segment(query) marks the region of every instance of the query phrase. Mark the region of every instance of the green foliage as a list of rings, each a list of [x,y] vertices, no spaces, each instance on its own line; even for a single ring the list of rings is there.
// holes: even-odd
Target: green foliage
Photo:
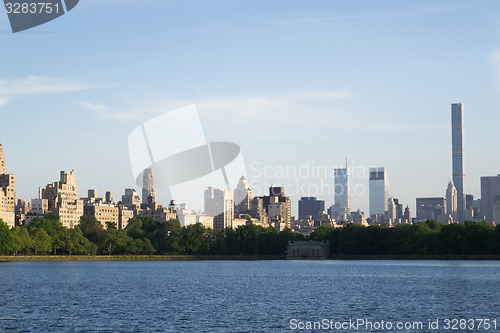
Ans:
[[[118,229],[116,223],[114,222],[109,222],[109,221],[105,223],[106,225],[106,229],[113,229],[117,230]]]
[[[8,254],[8,253],[13,251],[14,250],[13,239],[11,231],[7,224],[5,224],[0,218],[0,253],[4,254]]]
[[[80,222],[78,227],[82,230],[84,236],[91,242],[95,244],[99,244],[102,240],[104,233],[104,229],[101,223],[94,217],[84,215],[80,218]]]
[[[266,228],[253,224],[248,225],[240,226],[235,230],[228,229],[215,235],[215,241],[210,252],[214,254],[233,255],[274,255],[285,254],[287,249],[288,241],[302,240],[304,236],[293,233],[289,228],[279,232],[273,227]]]
[[[33,241],[30,236],[26,227],[17,226],[12,229],[13,243],[13,250],[15,254],[22,253],[22,254],[26,254],[30,252],[30,250],[33,246]]]
[[[75,254],[95,254],[97,250],[97,246],[89,241],[83,234],[82,230],[78,228],[70,229],[65,233],[64,239],[65,243],[65,248],[66,252],[70,255]]]
[[[111,228],[106,230],[102,238],[100,246],[100,250],[101,250],[109,255],[114,254],[122,254],[126,252],[126,248],[134,241],[127,235],[125,230],[118,230]]]
[[[106,229],[94,217],[82,216],[79,226],[73,229],[67,229],[62,226],[57,215],[51,214],[35,219],[26,227],[16,227],[11,230],[0,220],[0,253],[44,254],[50,252],[62,254],[154,254],[206,254],[229,255],[282,255],[286,253],[288,242],[307,239],[302,235],[298,234],[287,228],[280,232],[272,227],[266,228],[253,224],[240,226],[235,230],[229,229],[216,233],[200,224],[181,227],[179,221],[173,219],[166,222],[160,222],[148,217],[133,217],[125,230],[117,230],[111,226]],[[351,223],[345,227],[320,226],[311,234],[310,239],[330,242],[331,254],[386,255],[427,255],[500,254],[500,226],[494,227],[487,223],[467,222],[463,224],[443,225],[432,220],[409,225],[400,225],[393,228],[382,226],[372,226],[366,227]]]
[[[141,238],[143,239],[135,239],[134,242],[136,248],[136,252],[132,252],[132,253],[141,254],[153,254],[157,251],[156,250],[152,245],[150,240],[146,238]]]
[[[189,254],[195,254],[203,252],[207,249],[207,241],[209,241],[210,234],[206,228],[200,223],[195,224],[187,226],[181,230],[180,244],[180,248],[182,248],[184,253]]]
[[[65,247],[64,240],[66,228],[62,226],[58,215],[50,213],[52,214],[47,214],[42,218],[35,218],[28,226],[28,231],[34,228],[44,230],[51,239],[51,248],[54,255],[58,252],[56,251]]]
[[[32,249],[35,255],[44,254],[50,251],[52,247],[52,239],[44,229],[35,227],[31,227],[29,230],[29,235],[33,241],[32,245]]]
[[[465,222],[465,231],[463,241],[463,249],[466,254],[486,254],[494,252],[495,228],[490,224],[486,222]]]
[[[409,225],[401,225],[391,228],[380,226],[371,226],[367,227],[351,224],[343,228],[337,228],[326,226],[321,226],[312,233],[311,239],[330,242],[331,254],[388,255],[402,254],[409,255],[442,255],[483,254],[500,254],[500,227],[495,228],[486,222],[468,222],[461,224],[442,225],[433,220]]]

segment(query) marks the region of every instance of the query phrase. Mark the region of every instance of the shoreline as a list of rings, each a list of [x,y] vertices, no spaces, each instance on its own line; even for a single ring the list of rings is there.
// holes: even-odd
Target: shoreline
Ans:
[[[0,262],[15,262],[38,261],[247,261],[270,260],[351,260],[392,260],[396,261],[401,260],[500,260],[500,255],[336,255],[320,258],[288,258],[284,255],[110,255],[55,255],[15,255],[13,256],[0,256]]]

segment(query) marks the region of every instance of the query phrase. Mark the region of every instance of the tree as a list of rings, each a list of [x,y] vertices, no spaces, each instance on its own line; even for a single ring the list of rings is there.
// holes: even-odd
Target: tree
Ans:
[[[188,254],[199,253],[200,249],[202,249],[203,244],[207,234],[206,228],[200,223],[190,225],[181,229],[181,233],[180,246],[184,251],[184,252]]]
[[[33,245],[33,241],[30,236],[26,227],[17,226],[12,229],[13,243],[13,250],[16,255],[18,252],[23,253],[27,253],[31,249]]]
[[[494,240],[495,232],[495,228],[490,224],[486,222],[473,222],[465,221],[465,230],[463,242],[463,247],[465,254],[486,254],[492,252]]]
[[[279,234],[279,246],[278,250],[279,252],[275,254],[286,254],[287,250],[288,244],[290,241],[294,241],[299,238],[301,238],[300,236],[296,236],[299,234],[294,233],[290,228],[286,227]]]
[[[259,246],[259,250],[260,254],[267,255],[274,255],[280,252],[279,246],[280,242],[280,236],[276,228],[272,227],[263,228],[263,232],[259,234],[258,238]]]
[[[146,238],[141,238],[143,239],[135,239],[133,242],[135,243],[136,251],[135,253],[144,254],[153,254],[157,251],[156,250],[152,245],[150,240]]]
[[[128,221],[127,227],[125,229],[127,233],[127,235],[135,239],[145,237],[146,232],[142,229],[143,226],[142,219],[137,217],[134,217]]]
[[[180,243],[181,239],[181,232],[182,228],[179,221],[174,219],[170,219],[169,221],[160,223],[158,228],[155,232],[155,237],[158,243],[158,247],[155,246],[161,253],[176,254],[180,253],[182,250]]]
[[[30,237],[33,239],[32,248],[37,256],[39,252],[42,253],[46,253],[51,250],[52,246],[52,240],[45,230],[40,228],[32,227],[29,231]]]
[[[310,237],[312,240],[321,241],[329,241],[330,245],[330,253],[335,254],[339,253],[339,238],[343,228],[338,228],[331,226],[324,225],[319,227],[314,231],[313,231]]]
[[[39,228],[45,230],[48,235],[50,236],[52,244],[51,245],[54,255],[55,255],[58,250],[64,247],[64,240],[66,229],[61,223],[58,215],[51,213],[46,215],[42,218],[35,218],[28,226],[28,230],[35,228]]]
[[[84,236],[90,241],[95,244],[99,244],[102,240],[104,233],[104,229],[102,225],[95,217],[91,216],[84,215],[80,217],[80,222],[78,228],[82,230]]]
[[[14,248],[13,244],[13,240],[12,236],[11,231],[7,224],[5,224],[0,218],[0,253],[6,254],[13,251]]]
[[[339,237],[339,251],[343,254],[365,254],[367,251],[367,236],[366,227],[356,224],[351,223],[344,227]]]
[[[117,229],[117,226],[115,222],[111,222],[109,221],[105,223],[106,225],[106,229]]]
[[[454,224],[443,225],[437,237],[437,244],[436,249],[437,253],[441,254],[450,255],[456,255],[463,254],[463,242],[465,231],[465,225],[458,223],[452,223]]]
[[[112,228],[105,231],[101,244],[101,248],[105,251],[110,255],[115,252],[123,252],[124,248],[128,245],[132,238],[128,237],[124,230],[117,230]]]
[[[64,240],[65,242],[65,249],[71,257],[72,253],[81,254],[86,254],[95,253],[94,247],[96,247],[96,245],[92,243],[86,238],[84,236],[82,231],[78,228],[73,228],[75,229],[70,229],[66,232]]]
[[[250,225],[239,226],[236,231],[235,237],[233,238],[237,242],[231,242],[233,246],[232,245],[231,251],[235,254],[256,255],[260,254],[259,242],[258,237],[264,230],[263,226],[258,226],[254,224],[248,224]]]

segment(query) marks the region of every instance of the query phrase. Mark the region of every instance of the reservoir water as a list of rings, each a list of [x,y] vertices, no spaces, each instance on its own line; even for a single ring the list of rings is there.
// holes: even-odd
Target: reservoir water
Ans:
[[[22,262],[0,263],[0,332],[259,332],[322,331],[330,330],[340,332],[381,332],[385,331],[406,332],[498,332],[500,325],[500,262],[492,261],[201,261],[197,262]],[[363,319],[373,325],[352,328],[340,324]],[[421,322],[422,326],[394,327],[398,322],[404,324]],[[490,328],[479,327],[479,319],[489,321]],[[392,325],[390,329],[374,325],[383,321]],[[460,328],[460,320],[468,320],[469,326]],[[428,324],[437,320],[438,325],[431,329]],[[456,330],[452,330],[452,320],[456,320]],[[323,327],[308,326],[323,323]]]

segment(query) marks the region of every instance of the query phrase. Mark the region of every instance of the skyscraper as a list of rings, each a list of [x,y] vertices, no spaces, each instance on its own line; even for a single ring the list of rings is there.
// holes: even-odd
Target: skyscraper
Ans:
[[[453,181],[457,191],[457,222],[463,223],[465,219],[465,193],[464,182],[465,178],[464,163],[464,132],[463,109],[463,103],[455,103],[451,104],[452,122],[452,157]]]
[[[498,201],[500,194],[500,174],[497,176],[489,176],[481,177],[481,215],[485,216],[486,221],[491,223],[494,222],[499,225],[500,221],[495,220],[496,216],[494,216],[495,201]]]
[[[403,223],[408,224],[412,224],[412,221],[411,212],[408,206],[405,209],[403,217]]]
[[[234,213],[234,203],[232,191],[228,189],[219,189],[212,187],[208,187],[205,191],[204,197],[204,201],[205,213],[209,216],[214,216],[213,229],[215,231],[224,230],[224,229],[233,227]]]
[[[433,219],[433,220],[438,221],[441,215],[444,215],[446,212],[446,203],[447,199],[444,197],[428,197],[424,198],[416,198],[416,216],[418,221],[425,221]]]
[[[400,203],[398,198],[393,198],[394,203],[396,207],[396,219],[402,219],[403,217],[403,205]]]
[[[446,192],[446,197],[447,209],[446,214],[450,216],[452,216],[451,217],[453,221],[457,221],[457,191],[453,183],[454,182],[449,182]]]
[[[378,167],[374,168],[370,168],[369,185],[369,199],[370,217],[374,220],[379,222],[383,222],[381,219],[385,218],[385,213],[388,209],[389,188],[389,184],[387,175],[384,167]]]
[[[244,212],[248,212],[251,210],[252,198],[252,191],[246,178],[242,175],[240,179],[234,192],[234,196],[235,212],[236,215]]]
[[[388,210],[387,219],[390,221],[388,222],[394,223],[397,219],[397,209],[396,204],[394,198],[390,197],[388,200]]]
[[[312,219],[315,220],[319,219],[320,213],[325,211],[325,201],[319,200],[315,197],[301,197],[298,204],[299,212],[299,219],[304,219],[308,216],[312,216]]]
[[[349,214],[351,209],[350,204],[350,170],[346,167],[347,168],[334,169],[334,204],[338,207],[342,207],[346,209],[347,214]]]
[[[142,203],[148,205],[156,202],[156,194],[154,178],[154,173],[153,169],[149,168],[148,168],[144,170],[143,178],[142,199]]]

